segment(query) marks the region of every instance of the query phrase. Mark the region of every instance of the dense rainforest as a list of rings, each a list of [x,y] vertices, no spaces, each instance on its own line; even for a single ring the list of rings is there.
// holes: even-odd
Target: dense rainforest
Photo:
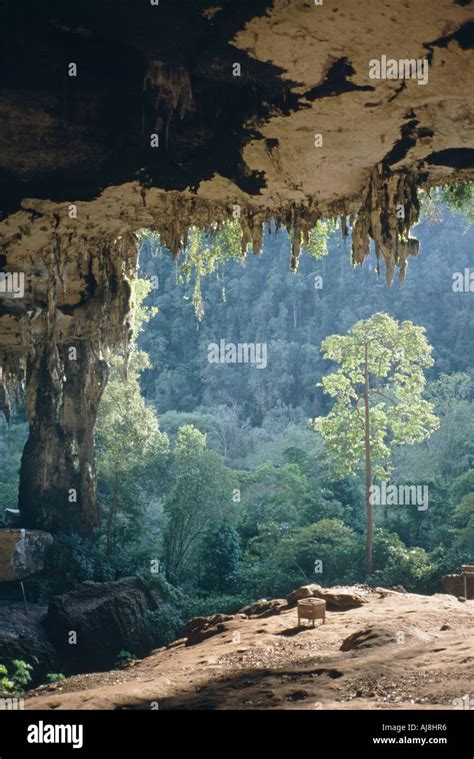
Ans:
[[[140,279],[136,288],[136,338],[126,379],[123,356],[114,357],[108,386],[102,401],[96,435],[99,504],[104,515],[96,543],[74,534],[57,535],[44,577],[28,580],[30,598],[42,600],[85,579],[106,580],[138,573],[163,600],[154,617],[158,645],[175,637],[181,624],[193,615],[233,611],[260,597],[281,597],[303,582],[326,584],[365,582],[427,593],[439,590],[441,576],[474,559],[474,288],[469,269],[474,243],[473,219],[456,197],[436,194],[424,199],[422,219],[414,231],[420,242],[420,254],[410,260],[405,281],[388,288],[374,256],[361,267],[351,266],[350,243],[337,224],[322,222],[303,250],[296,274],[288,270],[290,242],[287,232],[272,225],[265,231],[262,255],[235,260],[233,230],[216,241],[195,234],[189,244],[196,255],[174,261],[155,235],[144,231],[141,238]],[[391,441],[390,484],[422,487],[428,495],[423,506],[385,503],[374,508],[373,570],[368,578],[364,566],[365,505],[362,459],[349,474],[338,472],[323,435],[309,421],[329,414],[332,401],[320,383],[335,368],[320,346],[331,335],[346,335],[355,324],[382,313],[423,328],[433,357],[422,392],[438,422],[422,442]],[[0,421],[0,509],[16,506],[20,453],[27,435],[26,414],[20,403],[9,425]],[[230,346],[255,345],[255,361],[210,361],[211,352]]]

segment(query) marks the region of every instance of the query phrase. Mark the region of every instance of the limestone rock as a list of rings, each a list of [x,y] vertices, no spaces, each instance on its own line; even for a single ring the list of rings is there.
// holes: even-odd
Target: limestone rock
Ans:
[[[277,614],[285,608],[287,608],[287,602],[282,599],[276,599],[270,600],[264,599],[260,599],[255,602],[241,609],[239,613],[243,614],[248,618],[268,617]]]
[[[153,648],[153,632],[147,613],[157,608],[156,600],[140,578],[128,577],[115,582],[98,583],[92,582],[83,582],[75,590],[51,598],[44,626],[63,661],[63,671],[68,673],[92,671],[102,671],[113,667],[118,654],[122,650],[129,651],[139,657],[143,656]],[[77,642],[74,646],[69,644],[69,637],[72,630],[77,634]]]
[[[381,646],[390,645],[404,645],[410,643],[427,643],[433,641],[433,636],[417,625],[400,625],[399,621],[386,624],[384,620],[378,624],[370,625],[354,632],[344,639],[340,647],[340,651],[348,651],[356,649],[368,649]]]
[[[46,552],[53,542],[53,538],[49,533],[36,530],[14,529],[0,529],[0,582],[8,582],[22,579],[41,572],[43,569]]]
[[[348,651],[356,649],[364,649],[393,644],[397,644],[400,631],[396,626],[379,626],[370,627],[364,628],[353,633],[344,639],[340,647],[340,651]],[[407,634],[403,633],[404,637]]]
[[[195,617],[188,621],[183,627],[180,634],[180,638],[187,638],[185,646],[189,646],[197,644],[208,638],[225,631],[226,628],[224,623],[231,620],[232,616],[221,614],[217,614],[206,617]]]
[[[20,659],[31,665],[32,685],[40,682],[48,673],[58,671],[57,657],[51,644],[43,628],[42,623],[47,611],[46,607],[34,604],[28,603],[29,614],[27,615],[23,603],[11,602],[0,602],[0,662],[8,667],[12,659]]]
[[[354,608],[362,606],[366,601],[367,592],[364,593],[360,588],[350,587],[342,587],[324,588],[316,584],[310,584],[302,586],[291,593],[287,597],[287,602],[289,607],[295,606],[300,599],[307,598],[318,598],[326,601],[328,609],[336,610]]]

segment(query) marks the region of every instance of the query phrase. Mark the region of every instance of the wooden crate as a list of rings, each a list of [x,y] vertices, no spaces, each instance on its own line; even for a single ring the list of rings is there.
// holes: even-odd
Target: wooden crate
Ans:
[[[464,583],[464,596],[467,600],[468,596],[467,583],[468,577],[471,578],[471,586],[474,579],[474,565],[462,565],[461,570]]]
[[[297,602],[298,625],[299,627],[302,619],[312,620],[312,625],[314,628],[316,619],[322,619],[325,624],[326,605],[326,601],[320,599],[306,598],[308,599],[303,599]]]

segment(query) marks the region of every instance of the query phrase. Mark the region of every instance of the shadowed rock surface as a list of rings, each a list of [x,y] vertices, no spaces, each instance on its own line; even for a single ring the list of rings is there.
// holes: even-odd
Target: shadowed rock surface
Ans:
[[[250,618],[264,618],[268,616],[272,616],[287,607],[287,602],[282,599],[274,599],[270,600],[264,599],[259,599],[259,600],[241,609],[239,613],[243,614]]]
[[[23,605],[24,604],[0,601],[0,662],[8,667],[13,659],[23,660],[32,666],[32,684],[40,682],[50,673],[58,671],[58,657],[42,625],[47,612],[47,607],[34,604],[28,604],[28,616]]]
[[[148,612],[157,608],[154,598],[139,578],[125,578],[116,582],[101,583],[83,582],[74,591],[53,597],[50,601],[44,626],[54,646],[63,662],[64,669],[67,673],[111,668],[120,651],[124,650],[141,657],[153,647],[152,631],[147,616]],[[77,643],[72,643],[70,637],[72,630],[77,636]]]
[[[217,614],[209,617],[195,617],[188,621],[183,627],[180,634],[181,638],[186,639],[185,644],[187,646],[195,645],[213,636],[222,632],[226,629],[224,623],[232,619],[229,615]]]

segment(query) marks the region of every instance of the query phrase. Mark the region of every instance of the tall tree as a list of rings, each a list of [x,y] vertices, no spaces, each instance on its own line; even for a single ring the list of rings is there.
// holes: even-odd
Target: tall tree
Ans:
[[[143,351],[137,349],[135,336],[129,357],[116,356],[112,359],[109,382],[104,392],[98,416],[96,443],[98,470],[98,490],[99,502],[106,515],[106,550],[109,555],[119,546],[136,539],[141,529],[147,508],[156,496],[167,469],[169,444],[168,437],[160,430],[156,410],[141,396],[140,381],[141,374],[151,364],[148,355]],[[143,326],[154,314],[155,310],[144,306],[143,302],[152,286],[144,280],[137,280],[134,284],[135,317],[133,330],[137,336]]]
[[[177,583],[183,578],[185,565],[213,525],[231,516],[232,510],[232,488],[233,484],[231,471],[226,468],[219,456],[206,447],[206,437],[192,425],[185,425],[178,430],[171,458],[171,486],[165,498],[164,509],[167,520],[164,532],[164,548],[165,562],[168,579]]]
[[[335,401],[329,413],[312,421],[311,426],[324,437],[328,454],[333,457],[336,474],[341,477],[356,473],[361,463],[365,464],[365,493],[367,524],[365,562],[367,576],[372,573],[373,516],[372,489],[373,478],[388,479],[392,471],[391,455],[392,445],[413,444],[426,440],[439,424],[431,403],[422,398],[426,382],[424,369],[433,365],[431,350],[423,328],[408,321],[400,323],[385,313],[377,313],[368,319],[360,321],[350,328],[347,335],[333,335],[322,341],[323,356],[339,365],[338,369],[322,379],[322,387]]]

